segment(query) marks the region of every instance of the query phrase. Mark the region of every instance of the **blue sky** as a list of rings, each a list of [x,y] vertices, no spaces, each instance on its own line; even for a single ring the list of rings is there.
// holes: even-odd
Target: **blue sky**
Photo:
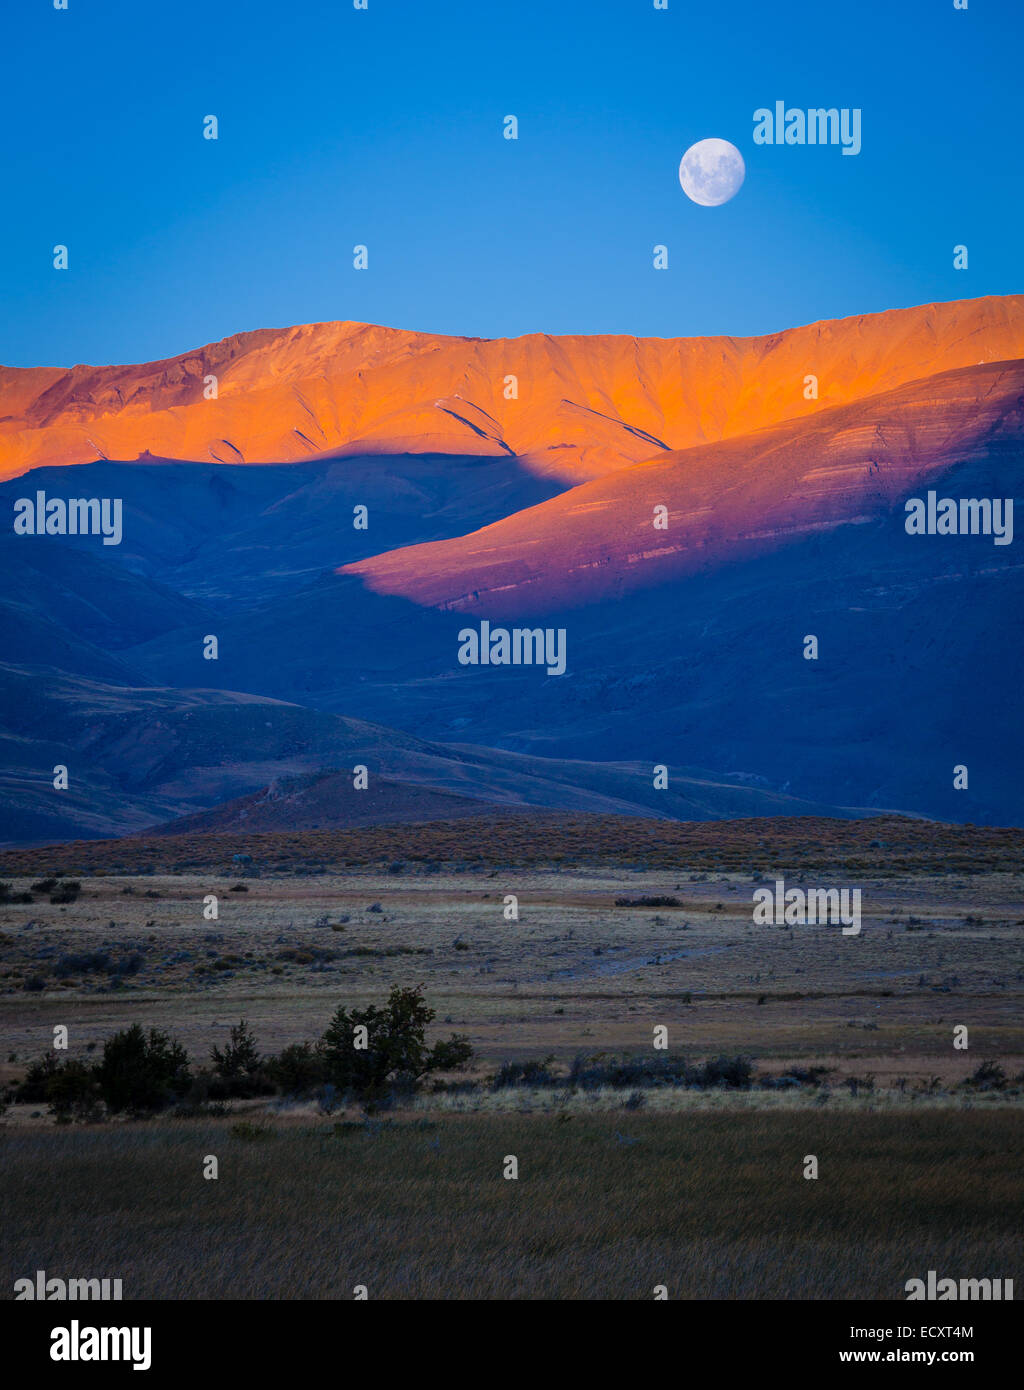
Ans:
[[[0,224],[0,362],[19,366],[158,359],[246,329],[339,318],[484,337],[529,333],[758,334],[810,321],[924,302],[1020,291],[1022,195],[1018,90],[1024,11],[1018,0],[973,0],[965,13],[946,0],[786,3],[671,0],[666,12],[643,0],[371,0],[363,13],[344,0],[173,0],[69,0],[68,12],[19,0],[0,19],[0,103],[6,135],[0,155],[6,206]],[[834,147],[755,147],[752,112],[781,99],[792,107],[861,107],[864,149],[853,158]],[[680,155],[694,141],[715,134],[737,144],[748,166],[744,188],[717,210],[691,205],[676,179]],[[52,246],[69,246],[70,270],[52,269]],[[952,246],[968,244],[969,270],[953,271]],[[203,116],[218,115],[220,139],[202,139]],[[369,246],[369,270],[351,268],[356,243]],[[652,269],[654,245],[669,246],[669,270]],[[519,141],[501,138],[506,114],[519,117]]]

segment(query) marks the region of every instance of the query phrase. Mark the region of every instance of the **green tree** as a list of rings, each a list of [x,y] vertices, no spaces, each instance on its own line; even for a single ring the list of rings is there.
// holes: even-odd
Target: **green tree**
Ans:
[[[260,1070],[262,1060],[257,1047],[253,1031],[244,1018],[237,1025],[232,1026],[228,1043],[223,1051],[214,1046],[211,1051],[214,1074],[226,1080],[238,1080],[253,1076]]]
[[[96,1070],[102,1096],[110,1111],[138,1113],[160,1109],[186,1093],[192,1081],[187,1054],[182,1046],[160,1030],[150,1029],[148,1036],[140,1025],[136,1024],[115,1034],[105,1041],[102,1060]]]
[[[74,1119],[93,1120],[103,1117],[99,1102],[101,1093],[94,1067],[77,1059],[66,1059],[55,1067],[46,1085],[46,1095],[51,1109],[59,1121],[67,1122]]]
[[[318,1045],[327,1080],[340,1090],[365,1098],[381,1094],[390,1085],[412,1088],[429,1072],[454,1069],[465,1064],[474,1054],[467,1037],[454,1034],[428,1048],[424,1034],[437,1013],[423,1001],[422,986],[406,988],[394,985],[384,1006],[349,1011],[339,1006]]]

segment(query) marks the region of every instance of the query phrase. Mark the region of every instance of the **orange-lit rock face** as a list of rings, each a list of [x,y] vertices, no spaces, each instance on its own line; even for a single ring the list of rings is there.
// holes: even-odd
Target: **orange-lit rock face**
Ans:
[[[0,369],[0,479],[35,467],[141,455],[250,464],[301,459],[321,454],[410,452],[516,454],[533,470],[575,483],[597,478],[663,449],[678,450],[729,438],[888,390],[945,370],[1024,356],[1024,296],[927,306],[811,325],[760,338],[640,339],[617,336],[560,337],[537,335],[508,340],[450,338],[350,323],[331,323],[242,334],[166,361],[136,366]],[[819,399],[805,399],[805,378],[817,377]],[[217,399],[204,399],[208,377],[217,377]]]
[[[467,536],[397,550],[343,567],[339,572],[359,575],[373,591],[406,597],[421,605],[513,618],[607,599],[770,550],[819,529],[872,520],[902,505],[912,490],[932,486],[954,464],[984,457],[1024,438],[1024,362],[959,369],[845,406],[828,408],[811,419],[774,425],[748,435],[654,457],[582,485]],[[667,507],[668,530],[654,527],[654,508]]]

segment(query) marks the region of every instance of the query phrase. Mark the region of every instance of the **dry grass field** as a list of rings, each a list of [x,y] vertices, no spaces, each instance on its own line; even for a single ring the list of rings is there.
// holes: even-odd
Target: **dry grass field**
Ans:
[[[905,1280],[933,1268],[959,1276],[1022,1277],[1020,1155],[1024,1107],[1024,901],[1020,833],[900,822],[745,822],[709,827],[640,822],[646,842],[595,824],[586,847],[575,816],[529,837],[514,817],[446,859],[443,826],[398,827],[385,831],[332,833],[333,850],[282,859],[281,835],[247,843],[111,842],[0,855],[8,900],[0,906],[0,1082],[14,1084],[66,1024],[72,1057],[91,1058],[109,1034],[134,1022],[169,1030],[200,1064],[244,1015],[266,1053],[320,1035],[335,1008],[382,1001],[393,984],[422,984],[440,1033],[467,1033],[477,1053],[461,1088],[424,1092],[384,1115],[276,1098],[233,1103],[227,1116],[57,1126],[40,1105],[13,1104],[0,1128],[10,1210],[0,1297],[35,1268],[124,1278],[127,1297],[348,1297],[359,1282],[375,1297],[647,1297],[662,1282],[674,1297],[899,1298]],[[740,1053],[753,1061],[756,1086],[748,1091],[490,1086],[501,1062],[543,1060],[561,1077],[577,1057],[651,1056],[657,1026],[667,1027],[670,1052],[694,1061]],[[752,891],[778,874],[791,886],[860,887],[863,928],[754,925]],[[32,888],[42,875],[76,876],[82,890],[64,903]],[[824,1068],[817,1085],[784,1089],[760,1084],[801,1068]],[[983,1089],[964,1084],[985,1060],[1001,1066],[1006,1083]],[[221,1159],[219,1180],[202,1180],[205,1154]],[[802,1159],[816,1153],[822,1175],[804,1180]],[[503,1179],[502,1160],[517,1155],[520,1179]],[[954,1027],[968,1027],[969,1049],[954,1049]],[[518,898],[518,921],[505,918],[508,894]]]
[[[125,1298],[350,1298],[361,1283],[371,1298],[650,1298],[661,1283],[673,1298],[902,1299],[906,1281],[932,1270],[980,1276],[1021,1277],[1024,1204],[1018,1166],[1024,1116],[1011,1110],[972,1114],[926,1110],[910,1115],[829,1112],[739,1113],[612,1117],[478,1116],[352,1126],[279,1121],[253,1130],[195,1121],[20,1133],[5,1140],[5,1182],[11,1213],[5,1229],[4,1282],[36,1270],[123,1278]],[[212,1153],[220,1160],[218,1180],[203,1180],[203,1160]],[[804,1155],[819,1158],[819,1179],[802,1178]],[[508,1155],[518,1157],[518,1180],[501,1175]]]

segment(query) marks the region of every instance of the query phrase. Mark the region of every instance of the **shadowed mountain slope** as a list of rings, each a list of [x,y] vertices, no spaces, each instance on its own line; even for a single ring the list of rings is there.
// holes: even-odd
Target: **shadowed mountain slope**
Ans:
[[[69,468],[44,467],[0,485],[0,505],[11,516],[17,499],[82,497],[117,498],[122,502],[122,540],[108,547],[97,536],[49,538],[10,536],[12,566],[17,564],[20,546],[56,553],[85,552],[112,570],[123,567],[206,603],[249,604],[306,584],[323,570],[391,548],[461,534],[549,498],[562,489],[558,483],[531,475],[512,457],[414,455],[343,458],[254,468],[151,459],[133,462],[102,461]],[[358,525],[355,508],[366,510]],[[98,567],[92,580],[102,588]]]
[[[0,666],[0,840],[19,841],[131,833],[177,817],[188,818],[183,828],[203,831],[384,823],[482,813],[486,808],[528,806],[695,819],[734,814],[856,814],[840,808],[735,785],[683,769],[670,790],[654,791],[650,768],[537,758],[464,745],[433,743],[373,723],[237,692],[123,686],[65,676],[52,670]],[[68,789],[55,790],[52,770],[59,764],[68,768]],[[358,765],[368,769],[369,788],[356,791],[352,773]]]

